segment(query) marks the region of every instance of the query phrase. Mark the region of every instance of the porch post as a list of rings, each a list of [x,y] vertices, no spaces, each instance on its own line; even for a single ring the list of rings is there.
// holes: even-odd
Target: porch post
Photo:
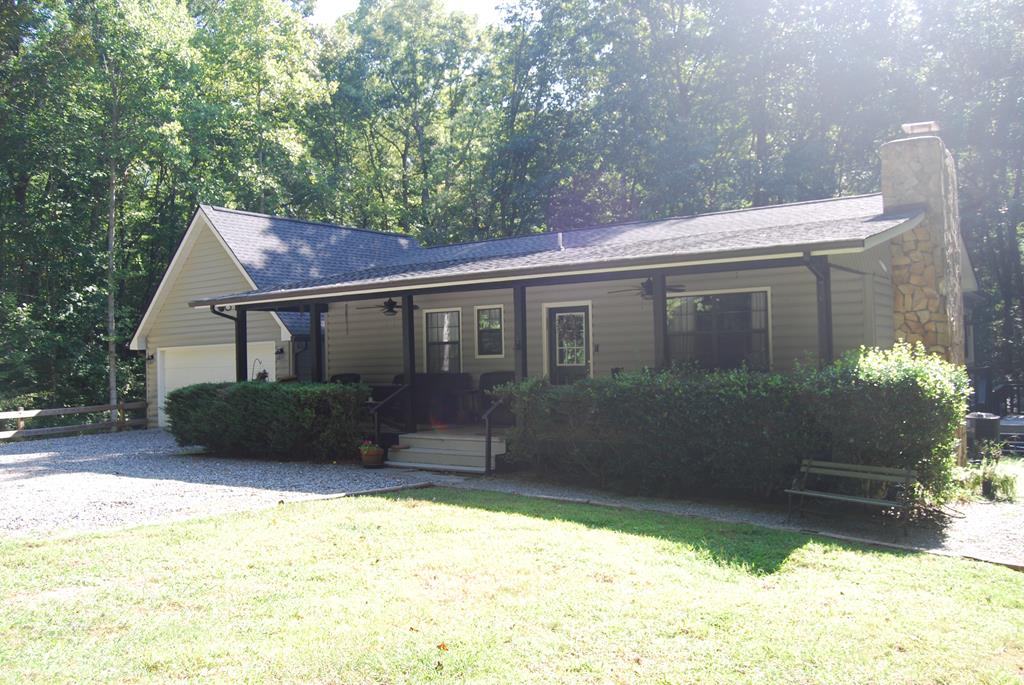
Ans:
[[[315,383],[320,383],[324,382],[324,361],[321,319],[322,305],[313,303],[309,307],[309,313],[310,319],[309,323],[310,349],[312,355],[311,374],[311,381]]]
[[[241,307],[237,308],[234,324],[235,326],[235,359],[236,381],[243,382],[248,380],[247,337],[247,311]]]
[[[514,285],[513,290],[513,317],[515,334],[514,349],[515,380],[518,382],[524,380],[527,376],[527,342],[526,285]]]
[[[816,278],[818,341],[818,347],[819,365],[824,366],[830,364],[834,358],[833,327],[831,288],[831,272],[827,256],[809,256],[807,265]]]
[[[416,393],[415,328],[415,316],[413,296],[405,293],[402,297],[401,315],[402,319],[403,353],[403,374],[404,382],[410,386],[407,392],[405,430],[409,432],[415,432],[417,427],[415,414],[416,404]]]
[[[651,275],[652,285],[653,324],[654,344],[654,360],[655,368],[660,369],[668,368],[670,364],[668,349],[667,294],[665,273],[660,271]]]

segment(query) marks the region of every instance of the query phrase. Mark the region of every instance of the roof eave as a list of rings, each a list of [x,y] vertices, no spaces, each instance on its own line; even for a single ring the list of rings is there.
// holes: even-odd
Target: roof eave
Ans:
[[[571,265],[534,266],[491,271],[483,278],[471,275],[439,277],[403,278],[373,283],[346,285],[329,285],[272,292],[251,292],[197,300],[188,303],[193,307],[264,304],[364,294],[368,295],[405,290],[427,289],[431,287],[482,284],[505,280],[525,280],[540,277],[552,277],[609,271],[625,272],[655,268],[670,268],[720,263],[725,264],[757,260],[789,259],[804,256],[821,256],[862,252],[914,228],[920,223],[924,214],[915,214],[899,224],[864,239],[844,240],[768,248],[712,252],[697,256],[680,254],[660,255],[636,259],[607,260]]]

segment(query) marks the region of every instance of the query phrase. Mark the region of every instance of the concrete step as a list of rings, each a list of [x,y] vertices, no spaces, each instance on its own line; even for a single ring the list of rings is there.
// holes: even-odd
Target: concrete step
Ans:
[[[422,463],[393,461],[389,460],[384,463],[389,467],[402,468],[407,468],[425,471],[454,472],[457,473],[482,474],[486,472],[483,467],[468,467],[428,464]]]
[[[481,473],[485,471],[485,463],[484,456],[463,452],[454,452],[447,450],[416,447],[409,447],[400,449],[390,448],[388,456],[387,464],[391,466],[402,466],[420,468],[434,468],[440,470],[463,470]]]
[[[432,450],[437,450],[482,457],[486,454],[486,438],[482,436],[447,433],[436,431],[422,431],[415,433],[404,433],[399,435],[398,444],[402,447]],[[506,441],[502,438],[492,436],[492,456],[498,456],[506,453]]]

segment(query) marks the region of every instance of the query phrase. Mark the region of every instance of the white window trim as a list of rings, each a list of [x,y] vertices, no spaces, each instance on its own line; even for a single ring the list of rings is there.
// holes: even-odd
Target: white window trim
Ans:
[[[768,372],[774,368],[773,314],[772,291],[771,286],[754,286],[734,289],[718,289],[699,291],[688,291],[667,295],[666,300],[697,296],[765,292],[767,299],[767,323],[768,345]]]
[[[542,303],[541,318],[541,340],[543,376],[548,377],[550,373],[548,342],[548,311],[553,308],[572,307],[579,307],[584,306],[588,307],[588,338],[590,364],[589,365],[589,377],[593,378],[595,374],[596,360],[595,342],[593,334],[594,320],[594,309],[592,299],[566,302],[548,302]]]
[[[476,359],[502,359],[506,357],[505,350],[505,313],[503,304],[493,304],[489,305],[474,305],[473,310],[474,350]],[[501,354],[481,354],[479,350],[479,327],[478,312],[483,309],[499,309],[501,312]]]
[[[428,356],[427,347],[427,315],[432,313],[459,312],[459,359],[460,373],[465,373],[464,360],[464,349],[465,345],[464,332],[464,314],[461,307],[442,307],[440,308],[431,308],[422,310],[422,368],[422,373],[429,373],[427,366],[427,360]]]

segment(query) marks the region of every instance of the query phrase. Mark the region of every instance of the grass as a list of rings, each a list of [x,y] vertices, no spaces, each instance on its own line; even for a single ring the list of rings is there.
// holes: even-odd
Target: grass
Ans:
[[[971,464],[965,467],[957,468],[955,474],[955,498],[964,501],[986,501],[982,492],[982,483],[983,471],[987,471],[993,482],[994,498],[998,501],[1005,502],[1024,501],[1024,457],[1003,455],[997,463],[990,463],[986,466]]]
[[[430,488],[395,495],[289,504],[267,511],[64,539],[0,542],[0,682],[427,682],[944,683],[1020,683],[1024,677],[1024,576],[1000,567],[934,556],[868,549],[799,534],[657,514],[615,510],[487,493]]]

